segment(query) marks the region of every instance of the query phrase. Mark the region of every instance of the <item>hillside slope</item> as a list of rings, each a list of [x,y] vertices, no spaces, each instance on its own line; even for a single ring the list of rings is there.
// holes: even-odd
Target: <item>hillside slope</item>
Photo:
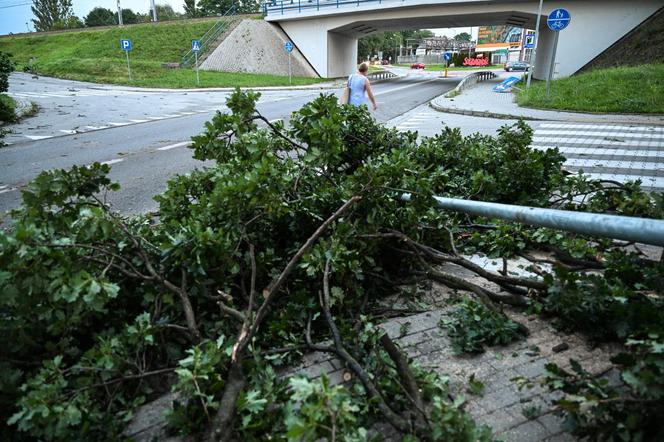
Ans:
[[[600,68],[607,68],[621,66],[635,66],[654,63],[664,63],[664,6],[649,18],[597,57],[591,61],[577,73],[581,73]]]
[[[81,30],[77,32],[35,33],[0,38],[0,51],[12,53],[18,71],[29,65],[35,73],[54,77],[103,83],[129,84],[141,86],[172,87],[195,87],[195,76],[190,69],[170,69],[163,67],[163,63],[178,63],[191,46],[191,40],[199,38],[213,25],[215,21],[183,20],[176,22]],[[288,84],[288,79],[276,76],[227,73],[221,72],[201,72],[201,86],[267,86]],[[120,39],[131,39],[133,48],[129,53],[133,80],[128,80],[126,55],[120,47]],[[321,80],[311,79],[294,79],[294,84],[308,84]],[[237,16],[231,19],[248,18]]]

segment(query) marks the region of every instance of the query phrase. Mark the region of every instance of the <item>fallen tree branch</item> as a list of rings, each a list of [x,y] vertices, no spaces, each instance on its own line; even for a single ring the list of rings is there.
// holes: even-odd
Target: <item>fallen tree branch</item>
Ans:
[[[255,315],[251,315],[251,304],[236,339],[231,356],[229,376],[223,392],[219,408],[205,440],[210,442],[227,441],[231,439],[232,431],[232,424],[235,413],[235,405],[239,396],[245,385],[246,381],[242,367],[244,353],[248,344],[256,334],[271,304],[278,296],[279,291],[300,260],[322,235],[329,226],[346,212],[356,203],[361,200],[361,196],[353,196],[319,226],[317,230],[313,233],[290,260],[284,269],[263,291],[263,301]]]

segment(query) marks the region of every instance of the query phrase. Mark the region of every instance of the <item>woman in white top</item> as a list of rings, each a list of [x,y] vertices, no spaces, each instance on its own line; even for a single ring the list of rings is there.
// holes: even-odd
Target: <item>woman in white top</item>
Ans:
[[[369,79],[366,76],[368,71],[368,67],[367,63],[362,63],[358,69],[358,73],[351,75],[348,80],[349,94],[349,98],[348,103],[352,105],[359,106],[366,104],[365,91],[373,105],[373,110],[377,110],[377,105],[371,87]]]

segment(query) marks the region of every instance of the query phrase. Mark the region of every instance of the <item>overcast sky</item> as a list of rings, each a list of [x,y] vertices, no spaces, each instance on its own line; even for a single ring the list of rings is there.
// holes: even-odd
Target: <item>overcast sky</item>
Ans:
[[[31,10],[32,1],[26,0],[0,0],[0,35],[11,33],[27,32],[26,23],[27,22],[30,30],[34,32],[34,27],[31,21],[34,17]],[[88,14],[91,9],[98,6],[117,11],[117,0],[73,0],[73,4],[74,14],[82,19]],[[150,8],[150,0],[120,0],[123,8],[129,8],[136,12],[147,13]],[[156,4],[170,4],[176,12],[183,12],[184,0],[156,0]]]
[[[30,7],[32,3],[28,0],[0,0],[0,35],[11,33],[15,33],[26,32],[28,28],[34,32],[34,27],[31,21],[34,17]],[[107,8],[115,12],[117,8],[116,0],[73,0],[73,7],[75,15],[82,19],[88,14],[91,9],[98,6]],[[136,12],[147,13],[150,8],[150,0],[120,0],[123,8],[129,8]],[[457,33],[464,32],[472,33],[474,40],[477,35],[477,27],[473,27],[471,32],[471,28],[461,28],[431,29],[436,35],[452,37]],[[156,0],[156,4],[170,4],[177,12],[183,12],[184,0]]]

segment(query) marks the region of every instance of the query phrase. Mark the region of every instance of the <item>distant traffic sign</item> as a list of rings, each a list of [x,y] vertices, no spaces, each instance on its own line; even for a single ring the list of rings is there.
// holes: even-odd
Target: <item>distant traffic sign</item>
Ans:
[[[121,39],[121,46],[122,50],[127,51],[131,50],[132,49],[132,45],[131,40],[127,39]]]
[[[524,49],[533,49],[535,45],[535,34],[527,34],[525,38]]]
[[[566,9],[560,8],[552,11],[549,15],[547,19],[547,24],[550,29],[554,31],[560,31],[566,28],[569,24],[571,20],[571,15]]]
[[[289,41],[284,44],[284,48],[286,52],[290,53],[293,51],[294,47],[293,43]]]
[[[192,40],[192,49],[190,49],[194,52],[199,52],[201,49],[200,41],[198,40]]]
[[[449,61],[451,58],[451,54],[449,52],[445,52],[447,53],[444,53],[444,57],[445,61]]]

